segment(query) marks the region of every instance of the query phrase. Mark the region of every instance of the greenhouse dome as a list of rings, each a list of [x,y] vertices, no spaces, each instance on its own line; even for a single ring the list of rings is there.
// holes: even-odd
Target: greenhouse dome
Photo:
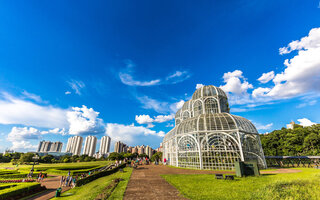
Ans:
[[[216,169],[223,170],[234,169],[235,161],[257,161],[260,168],[266,168],[266,164],[258,132],[253,124],[248,120],[242,117],[230,114],[227,96],[223,90],[210,84],[209,86],[204,86],[196,90],[193,95],[191,100],[185,102],[181,109],[178,110],[175,116],[175,127],[165,135],[162,145],[163,147],[163,159],[167,159],[167,164],[179,167],[203,169]]]

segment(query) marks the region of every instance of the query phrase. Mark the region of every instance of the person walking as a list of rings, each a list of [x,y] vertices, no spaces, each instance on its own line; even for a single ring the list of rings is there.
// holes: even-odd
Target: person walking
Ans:
[[[60,183],[59,187],[61,187],[63,183],[63,177],[62,175],[60,179]]]
[[[72,175],[69,179],[68,185],[70,188],[73,180],[73,178]]]
[[[69,178],[71,177],[67,176],[65,180],[65,184],[66,188],[68,186]]]

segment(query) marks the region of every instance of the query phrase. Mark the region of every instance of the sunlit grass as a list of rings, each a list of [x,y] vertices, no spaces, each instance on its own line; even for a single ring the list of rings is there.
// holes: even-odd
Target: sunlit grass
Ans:
[[[215,179],[215,176],[211,174],[183,175],[162,175],[166,180],[180,191],[182,195],[190,199],[258,199],[264,199],[268,200],[283,199],[300,199],[298,200],[320,199],[320,184],[318,179],[320,178],[320,170],[314,169],[299,169],[303,172],[286,174],[267,174],[256,177],[236,178],[234,181],[220,180]]]
[[[128,182],[132,172],[132,168],[126,168],[125,167],[124,172],[118,172],[108,176],[100,178],[85,185],[78,187],[76,187],[70,190],[63,193],[61,197],[53,199],[60,199],[77,200],[81,199],[82,200],[89,200],[93,199],[105,189],[112,181],[113,180],[117,178],[121,178],[125,180],[120,182],[113,192],[110,198],[108,199],[122,199]]]

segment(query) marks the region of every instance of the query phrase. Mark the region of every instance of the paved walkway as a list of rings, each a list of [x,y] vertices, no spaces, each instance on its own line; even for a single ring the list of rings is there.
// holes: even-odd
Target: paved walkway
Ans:
[[[47,190],[37,195],[27,199],[30,200],[47,200],[53,198],[55,195],[56,189],[59,187],[60,183],[60,176],[55,176],[51,178],[47,178],[43,180],[41,184],[42,186],[46,186]],[[63,187],[62,193],[70,189],[70,187]]]
[[[163,174],[201,174],[226,173],[230,174],[230,171],[220,171],[194,170],[188,169],[172,168],[167,166],[157,165],[143,165],[134,170],[129,181],[124,197],[124,200],[134,200],[132,199],[139,200],[145,199],[160,200],[172,200],[170,199],[180,200],[187,199],[180,195],[178,190],[163,179],[160,175]]]

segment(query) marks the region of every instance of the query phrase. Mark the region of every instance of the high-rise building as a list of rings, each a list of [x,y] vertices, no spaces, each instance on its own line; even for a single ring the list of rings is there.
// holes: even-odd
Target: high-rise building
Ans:
[[[114,152],[120,153],[125,152],[127,152],[127,145],[123,143],[120,141],[116,142],[115,145]]]
[[[62,142],[53,142],[51,145],[50,150],[48,151],[53,152],[61,152],[62,146],[63,146]]]
[[[74,155],[80,155],[83,141],[83,138],[80,136],[75,136],[68,139],[68,140],[66,152],[72,153]]]
[[[131,146],[127,147],[127,151],[128,153],[132,153],[132,151],[133,147],[129,147]]]
[[[37,151],[38,152],[43,152],[41,153],[50,152],[61,152],[62,146],[63,144],[60,142],[54,142],[46,141],[42,140],[44,141],[40,141]]]
[[[151,158],[153,154],[153,149],[149,146],[147,145],[145,149],[145,154],[147,154],[149,158]]]
[[[138,147],[137,146],[133,148],[132,149],[132,153],[138,153]]]
[[[42,151],[41,150],[41,148],[43,144],[45,141],[43,140],[44,141],[40,141],[37,151],[38,152]]]
[[[138,148],[138,152],[139,156],[140,154],[144,154],[145,152],[145,146],[143,145],[139,147]]]
[[[91,157],[93,157],[93,156],[95,153],[96,146],[97,140],[98,139],[94,136],[87,136],[85,140],[84,150],[83,151],[83,155],[87,155]]]
[[[108,152],[109,154],[110,148],[111,138],[108,136],[103,136],[101,139],[100,147],[99,152],[100,155],[102,156],[107,154]]]
[[[74,137],[70,137],[69,139],[68,137],[67,147],[66,148],[66,152],[71,152],[72,138]]]

